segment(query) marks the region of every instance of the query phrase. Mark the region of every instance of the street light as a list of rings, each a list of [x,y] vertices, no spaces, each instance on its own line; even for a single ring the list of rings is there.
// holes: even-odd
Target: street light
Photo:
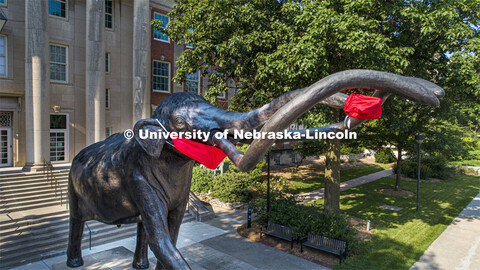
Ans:
[[[417,205],[416,209],[418,213],[419,211],[419,199],[420,181],[420,158],[421,160],[420,153],[421,145],[425,138],[425,136],[423,135],[415,135],[415,140],[418,144],[418,162],[417,181]]]
[[[3,12],[1,8],[0,9],[0,32],[1,32],[3,28],[7,21],[7,19]]]

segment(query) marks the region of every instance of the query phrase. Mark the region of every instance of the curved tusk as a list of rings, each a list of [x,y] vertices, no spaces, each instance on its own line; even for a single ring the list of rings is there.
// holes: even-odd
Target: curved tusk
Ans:
[[[293,122],[316,104],[339,91],[351,88],[358,88],[381,89],[385,91],[385,99],[390,93],[405,97],[418,103],[434,106],[439,106],[439,101],[435,94],[430,90],[430,86],[426,87],[424,82],[399,75],[384,72],[369,70],[350,70],[333,74],[326,77],[304,90],[302,94],[295,97],[273,115],[268,122],[267,121],[260,132],[276,132],[281,131],[287,128],[289,124]],[[262,140],[254,140],[243,157],[238,164],[237,168],[242,171],[250,171],[261,160],[270,147],[276,141],[273,139],[264,139]],[[354,126],[361,124],[364,120],[359,120]]]

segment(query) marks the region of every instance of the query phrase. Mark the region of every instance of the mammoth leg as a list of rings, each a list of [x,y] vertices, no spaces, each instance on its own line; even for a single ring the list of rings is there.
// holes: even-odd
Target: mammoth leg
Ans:
[[[148,243],[150,247],[157,259],[157,264],[156,269],[191,269],[171,240],[167,223],[167,209],[166,204],[160,199],[155,191],[145,179],[137,176],[137,178],[132,181],[132,192],[134,197],[137,198],[136,202],[143,221]]]
[[[136,247],[134,256],[134,260],[132,264],[132,267],[136,269],[148,269],[149,267],[148,254],[148,246],[146,233],[142,222],[138,222],[140,223],[137,223],[137,236]]]
[[[84,264],[82,257],[81,250],[81,242],[83,234],[84,226],[85,222],[71,216],[70,218],[70,222],[69,239],[67,253],[67,266],[72,267],[78,267]]]
[[[180,227],[182,223],[182,222],[186,208],[187,201],[184,202],[186,203],[184,203],[175,209],[169,212],[168,217],[168,225],[170,236],[174,245],[176,245]]]

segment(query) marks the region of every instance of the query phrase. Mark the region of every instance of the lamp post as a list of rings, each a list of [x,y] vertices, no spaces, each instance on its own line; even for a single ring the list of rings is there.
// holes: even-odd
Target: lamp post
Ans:
[[[0,32],[1,32],[3,28],[7,21],[7,19],[3,12],[1,8],[0,9]]]
[[[266,208],[267,214],[267,223],[269,219],[270,203],[270,149],[267,153],[267,210]]]
[[[421,158],[420,155],[421,145],[425,138],[425,136],[423,135],[415,135],[415,140],[418,144],[418,161],[417,180],[417,202],[416,211],[419,212],[419,199],[420,181],[420,162]]]

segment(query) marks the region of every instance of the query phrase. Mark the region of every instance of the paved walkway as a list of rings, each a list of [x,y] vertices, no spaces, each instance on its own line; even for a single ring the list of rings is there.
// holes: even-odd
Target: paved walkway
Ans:
[[[419,261],[414,264],[410,269],[415,270],[431,269],[446,270],[454,269],[459,270],[476,270],[480,269],[480,192],[472,201],[435,241],[429,247]]]
[[[217,218],[202,223],[194,221],[182,224],[180,231],[177,247],[193,269],[204,270],[216,269],[220,270],[227,269],[273,269],[277,270],[286,269],[309,269],[328,270],[328,268],[265,245],[256,242],[252,242],[240,236],[236,231],[237,227],[246,222],[246,210],[239,211],[214,208]],[[126,239],[95,247],[91,250],[87,249],[82,251],[85,263],[84,269],[130,269],[136,242],[136,237],[131,237]],[[21,266],[13,269],[18,270],[34,270],[67,269],[65,266],[66,256],[64,255]],[[155,269],[156,261],[153,253],[149,251],[150,269]]]
[[[361,185],[371,182],[375,181],[381,178],[386,177],[393,175],[393,169],[387,169],[382,171],[381,171],[353,179],[340,183],[340,191],[342,191]],[[316,190],[309,192],[300,194],[300,199],[302,203],[309,203],[320,199],[324,197],[324,193],[325,189],[324,188]]]

